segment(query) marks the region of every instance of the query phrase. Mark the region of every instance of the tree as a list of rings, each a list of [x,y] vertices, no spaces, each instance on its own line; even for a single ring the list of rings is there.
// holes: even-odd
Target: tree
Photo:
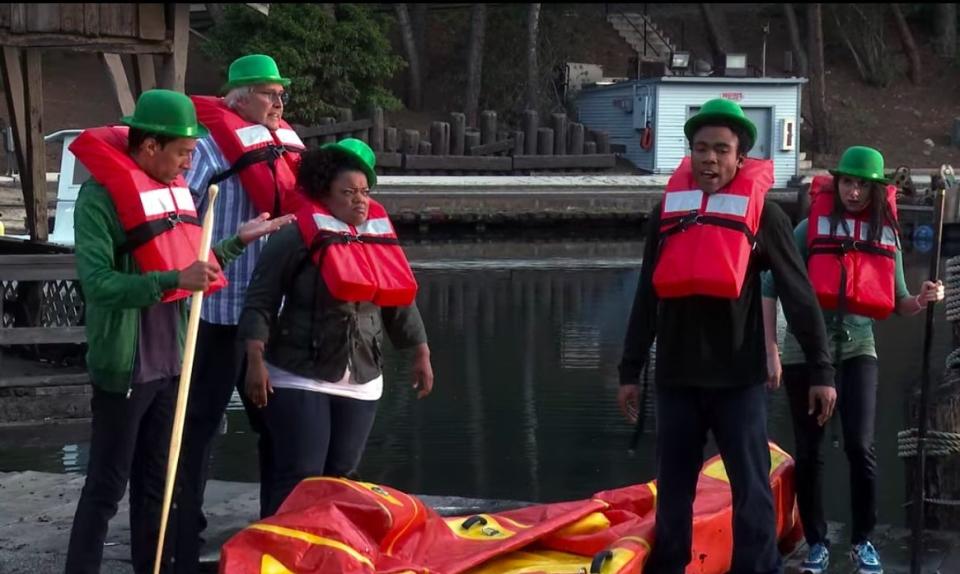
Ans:
[[[794,7],[792,3],[783,3],[782,6],[787,22],[791,42],[792,50],[797,59],[799,75],[805,78],[808,74],[808,62],[806,52],[803,47],[799,28]]]
[[[270,54],[276,60],[282,74],[293,81],[290,87],[291,101],[285,113],[288,119],[306,124],[316,123],[321,117],[335,115],[338,107],[365,108],[375,104],[393,110],[401,103],[384,85],[404,66],[403,60],[392,52],[386,33],[389,22],[362,4],[338,4],[336,10],[337,22],[332,20],[321,4],[272,4],[268,18],[241,4],[226,6],[224,24],[213,26],[204,49],[225,68],[239,56],[254,53]]]
[[[429,4],[425,3],[413,3],[410,15],[414,40],[417,50],[420,69],[421,87],[429,74],[428,58],[426,47],[426,37],[428,18],[428,10]]]
[[[807,9],[809,72],[809,96],[814,132],[814,150],[825,154],[832,150],[832,132],[826,103],[824,65],[822,16],[822,3],[809,3]]]
[[[538,44],[539,32],[539,26],[541,3],[532,3],[528,5],[527,26],[527,93],[526,104],[528,109],[537,109],[539,101]]]
[[[422,106],[422,92],[420,60],[420,51],[415,41],[412,23],[408,11],[407,4],[397,2],[394,6],[403,41],[405,51],[407,56],[409,79],[407,105],[410,109],[420,110]]]
[[[478,3],[472,5],[471,14],[471,22],[467,64],[467,85],[465,103],[465,109],[468,125],[476,125],[479,107],[479,99],[481,87],[484,46],[486,27],[486,4]]]
[[[893,79],[893,69],[891,65],[885,32],[887,26],[885,5],[879,4],[849,4],[830,5],[840,36],[848,48],[862,80],[870,86],[887,87]]]
[[[910,69],[909,74],[911,81],[914,85],[919,85],[921,81],[922,70],[920,57],[908,24],[898,4],[896,3],[891,3],[890,8],[896,22],[899,36],[902,46],[910,64]]]
[[[732,44],[729,31],[723,11],[723,5],[717,6],[706,3],[701,3],[700,6],[704,21],[707,28],[710,43],[713,54],[714,64],[714,68],[723,68],[725,65],[725,55],[732,50]]]
[[[934,43],[935,49],[938,55],[946,57],[955,57],[957,54],[957,8],[955,3],[934,3],[934,20],[935,34]]]

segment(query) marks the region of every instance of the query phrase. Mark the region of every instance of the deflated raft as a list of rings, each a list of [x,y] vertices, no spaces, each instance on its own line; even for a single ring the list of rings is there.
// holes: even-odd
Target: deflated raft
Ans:
[[[565,574],[584,573],[621,574],[641,572],[653,544],[656,492],[655,481],[601,492],[586,500],[536,505],[502,512],[458,517],[442,517],[417,498],[389,487],[337,478],[318,477],[302,481],[283,504],[276,515],[251,525],[231,538],[221,550],[220,572],[224,574],[335,574],[339,573],[428,574]],[[694,510],[692,557],[687,574],[723,574],[729,570],[732,552],[732,502],[729,481],[720,457],[709,459],[700,473]],[[789,550],[803,537],[795,505],[793,461],[788,454],[770,442],[772,485],[781,550]]]

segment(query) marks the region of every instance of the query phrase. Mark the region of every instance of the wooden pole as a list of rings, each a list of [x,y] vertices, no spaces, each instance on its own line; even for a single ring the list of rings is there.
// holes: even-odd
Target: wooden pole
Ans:
[[[525,136],[525,142],[524,155],[536,155],[537,151],[538,131],[539,124],[538,113],[536,110],[528,109],[523,112],[523,129]]]
[[[154,566],[154,574],[160,573],[166,531],[176,478],[188,398],[203,299],[203,291],[196,291],[192,299],[183,354],[183,358],[169,451],[160,527]],[[216,184],[208,186],[208,206],[204,216],[200,248],[198,259],[204,262],[208,261],[212,238],[214,204],[219,190]]]
[[[451,155],[465,155],[465,149],[466,116],[462,113],[455,112],[451,114],[452,125],[451,130],[451,140],[450,145]]]
[[[485,145],[493,143],[496,141],[497,133],[497,115],[495,111],[487,110],[480,113],[480,122],[481,144]]]
[[[567,151],[567,118],[565,113],[554,113],[552,117],[553,121],[554,139],[554,155],[566,155]]]
[[[27,150],[26,154],[30,175],[30,189],[23,187],[25,206],[27,213],[27,222],[31,239],[37,241],[46,241],[48,237],[48,215],[46,177],[46,157],[43,120],[43,103],[41,51],[37,49],[27,49],[25,57],[27,128],[26,132]]]
[[[370,146],[376,152],[384,151],[384,115],[383,110],[380,106],[373,107],[372,116],[373,125],[371,129]]]

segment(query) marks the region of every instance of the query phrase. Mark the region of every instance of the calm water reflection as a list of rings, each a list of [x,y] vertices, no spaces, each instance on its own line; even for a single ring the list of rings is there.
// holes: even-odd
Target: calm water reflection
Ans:
[[[532,244],[521,242],[420,244],[408,248],[422,288],[418,299],[430,337],[436,380],[434,395],[418,402],[410,388],[406,359],[393,351],[387,356],[387,386],[361,468],[362,478],[413,492],[540,501],[580,498],[602,489],[648,480],[654,474],[652,418],[634,456],[626,453],[633,429],[620,417],[615,403],[618,362],[629,309],[636,287],[642,243],[634,238],[617,241],[574,241]],[[904,428],[905,401],[919,373],[924,317],[894,318],[881,324],[877,330],[881,365],[877,434],[880,462],[881,522],[903,523],[904,467],[896,455],[896,433]],[[231,403],[226,434],[218,439],[213,477],[225,480],[256,481],[256,444],[238,400]],[[67,438],[57,447],[0,447],[0,470],[32,469],[58,472],[82,470],[86,462],[86,442]],[[849,496],[843,449],[826,449],[828,511],[831,519],[846,520]],[[780,391],[770,397],[770,436],[789,450],[793,443],[785,396]],[[906,250],[908,286],[914,291],[926,272],[927,255]],[[951,340],[941,314],[934,356],[934,371],[939,374]]]

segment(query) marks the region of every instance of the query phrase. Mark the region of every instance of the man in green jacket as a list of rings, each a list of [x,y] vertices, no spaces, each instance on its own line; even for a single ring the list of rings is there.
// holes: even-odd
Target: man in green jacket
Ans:
[[[66,564],[67,574],[99,572],[109,520],[114,516],[130,480],[130,520],[133,567],[136,572],[151,572],[158,536],[167,458],[186,328],[187,299],[164,303],[160,300],[168,290],[204,291],[217,278],[220,266],[228,264],[242,252],[246,244],[290,222],[292,218],[257,218],[242,225],[237,235],[223,241],[213,249],[217,261],[196,261],[184,269],[142,273],[132,255],[120,248],[127,239],[109,190],[91,177],[80,189],[74,215],[77,270],[85,300],[85,316],[88,350],[86,359],[93,387],[91,406],[93,418],[87,475],[73,523]],[[185,95],[165,90],[151,90],[140,96],[134,114],[120,121],[129,126],[128,153],[143,173],[163,185],[171,185],[189,166],[196,139],[208,133],[196,120],[194,105]],[[169,549],[165,550],[164,571],[172,568]]]

